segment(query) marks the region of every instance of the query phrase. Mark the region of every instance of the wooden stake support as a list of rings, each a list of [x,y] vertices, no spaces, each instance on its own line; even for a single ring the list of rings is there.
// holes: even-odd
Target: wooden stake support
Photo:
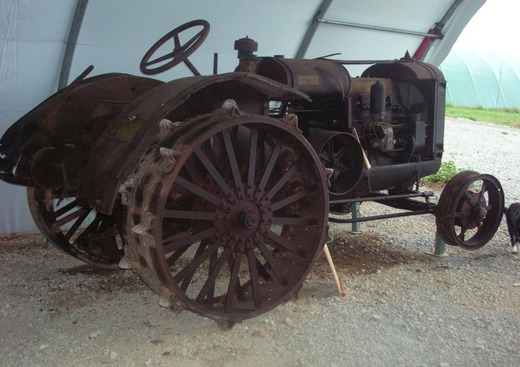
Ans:
[[[344,297],[346,295],[345,290],[344,284],[337,274],[336,269],[334,264],[327,244],[325,244],[323,249],[329,266],[333,275],[334,280],[336,284],[339,294],[340,297]]]

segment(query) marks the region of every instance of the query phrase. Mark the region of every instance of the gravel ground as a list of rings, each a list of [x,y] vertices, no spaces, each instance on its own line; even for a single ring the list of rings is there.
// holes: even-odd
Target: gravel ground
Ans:
[[[215,322],[189,312],[176,314],[159,306],[156,298],[131,271],[98,271],[47,246],[39,234],[0,238],[0,357],[2,366],[349,366],[518,366],[520,362],[520,296],[519,257],[510,254],[506,227],[502,225],[493,240],[482,249],[471,252],[449,247],[445,257],[433,257],[435,223],[432,215],[384,220],[363,224],[361,233],[352,233],[347,225],[331,225],[332,242],[329,246],[340,276],[347,287],[347,297],[339,298],[325,259],[320,259],[303,286],[298,298],[254,319],[244,321],[228,331],[221,331]],[[445,160],[453,160],[457,166],[495,175],[503,183],[507,203],[520,200],[520,173],[517,163],[520,152],[520,130],[468,121],[448,119],[446,129]],[[386,208],[371,203],[362,205],[362,214],[386,212]]]

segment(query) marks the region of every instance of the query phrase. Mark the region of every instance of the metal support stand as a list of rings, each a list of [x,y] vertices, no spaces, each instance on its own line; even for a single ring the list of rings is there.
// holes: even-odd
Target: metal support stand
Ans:
[[[360,202],[356,202],[353,204],[352,211],[352,219],[359,219],[360,217]],[[360,228],[361,223],[358,221],[352,223],[352,232],[359,232],[361,231]]]
[[[434,255],[437,256],[445,256],[445,252],[446,244],[441,238],[438,233],[439,232],[436,232],[435,241],[435,250]]]

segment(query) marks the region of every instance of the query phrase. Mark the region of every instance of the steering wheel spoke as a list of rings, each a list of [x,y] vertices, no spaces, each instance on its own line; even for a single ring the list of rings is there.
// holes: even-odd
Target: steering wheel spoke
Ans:
[[[173,34],[174,46],[174,51],[180,50],[181,46],[179,35],[180,34],[177,33]]]

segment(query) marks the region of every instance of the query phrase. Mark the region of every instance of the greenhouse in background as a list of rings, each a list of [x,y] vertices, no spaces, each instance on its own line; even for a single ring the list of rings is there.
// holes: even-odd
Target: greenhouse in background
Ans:
[[[520,108],[520,56],[490,51],[478,51],[471,49],[454,47],[440,67],[447,80],[446,102],[458,106],[493,108]]]

